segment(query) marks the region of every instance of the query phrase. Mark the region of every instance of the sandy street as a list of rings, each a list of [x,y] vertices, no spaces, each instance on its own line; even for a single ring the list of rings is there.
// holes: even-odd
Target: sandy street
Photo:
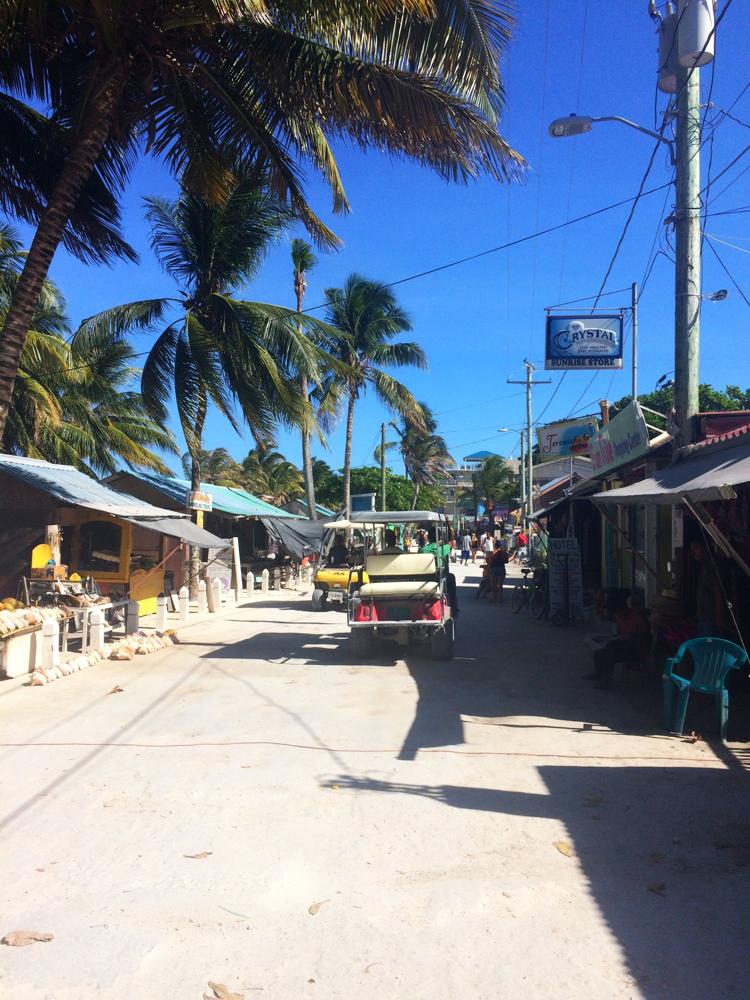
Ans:
[[[739,746],[731,753],[709,742],[690,744],[661,734],[659,693],[629,679],[610,692],[594,691],[581,677],[589,665],[579,633],[473,600],[477,569],[468,567],[455,661],[444,665],[385,644],[368,663],[352,663],[342,614],[313,614],[304,595],[255,601],[217,621],[189,628],[179,648],[123,664],[107,663],[40,689],[0,684],[0,935],[17,929],[54,933],[53,942],[0,948],[0,997],[11,1000],[200,1000],[211,981],[260,1000],[497,1000],[718,999],[748,996],[750,865],[750,789]]]

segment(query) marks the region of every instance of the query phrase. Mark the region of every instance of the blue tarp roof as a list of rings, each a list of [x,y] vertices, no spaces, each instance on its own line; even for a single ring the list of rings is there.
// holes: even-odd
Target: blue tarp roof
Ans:
[[[292,514],[264,501],[248,492],[239,488],[226,487],[208,483],[201,483],[201,491],[211,494],[213,511],[233,516],[275,517],[296,519],[297,515]],[[139,479],[183,507],[187,505],[187,495],[190,490],[190,481],[173,477],[164,476],[153,472],[130,472],[124,471],[116,475]]]
[[[496,455],[497,454],[487,450],[483,450],[474,453],[463,458],[464,461],[482,461],[485,459]]]
[[[125,518],[167,517],[174,518],[174,513],[110,488],[69,465],[59,465],[36,459],[0,453],[0,471],[9,474],[30,486],[46,493],[62,503],[86,508]]]

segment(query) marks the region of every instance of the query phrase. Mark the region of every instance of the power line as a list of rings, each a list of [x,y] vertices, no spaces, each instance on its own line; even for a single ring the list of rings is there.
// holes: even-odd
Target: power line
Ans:
[[[546,307],[549,310],[559,308],[565,306],[579,303],[589,301],[598,297],[604,297],[622,293],[630,290],[630,286],[626,286],[626,287],[604,293],[596,293],[579,298],[562,302]]]
[[[710,235],[706,234],[708,237],[708,241],[707,245],[712,252],[736,289],[749,308],[750,306],[750,300],[743,290],[736,281],[716,249],[713,244],[713,239]]]
[[[606,213],[622,206],[631,204],[641,198],[663,190],[671,185],[671,181],[640,192],[637,196],[623,199],[600,208],[546,228],[517,238],[479,252],[407,276],[384,284],[383,287],[390,288],[455,267],[516,246],[555,232]],[[303,312],[312,312],[326,307],[328,303],[322,303],[306,308]]]

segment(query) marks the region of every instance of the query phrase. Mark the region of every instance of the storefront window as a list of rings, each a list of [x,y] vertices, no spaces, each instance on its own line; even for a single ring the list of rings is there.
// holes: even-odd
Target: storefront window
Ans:
[[[78,560],[78,572],[99,572],[118,573],[120,569],[120,558],[122,539],[122,528],[116,524],[108,521],[90,521],[80,525],[80,536]]]

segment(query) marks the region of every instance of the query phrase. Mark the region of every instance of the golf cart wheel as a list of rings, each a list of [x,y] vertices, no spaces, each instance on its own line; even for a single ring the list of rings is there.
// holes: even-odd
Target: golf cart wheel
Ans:
[[[515,585],[511,594],[510,606],[513,613],[519,613],[525,602],[525,587],[520,583]]]
[[[551,623],[556,626],[563,626],[566,622],[566,617],[562,611],[555,611],[551,613],[550,618]]]
[[[354,629],[351,633],[350,642],[353,655],[359,657],[368,655],[372,649],[372,635],[369,630],[361,629]]]
[[[538,619],[542,618],[547,608],[547,600],[545,590],[541,587],[537,587],[532,594],[530,604],[530,612],[533,618]]]
[[[312,597],[312,609],[315,611],[322,611],[326,610],[328,598],[327,591],[315,588],[313,592]]]
[[[443,628],[435,629],[430,638],[432,658],[447,661],[453,659],[454,651],[454,634],[453,621],[449,620]]]

